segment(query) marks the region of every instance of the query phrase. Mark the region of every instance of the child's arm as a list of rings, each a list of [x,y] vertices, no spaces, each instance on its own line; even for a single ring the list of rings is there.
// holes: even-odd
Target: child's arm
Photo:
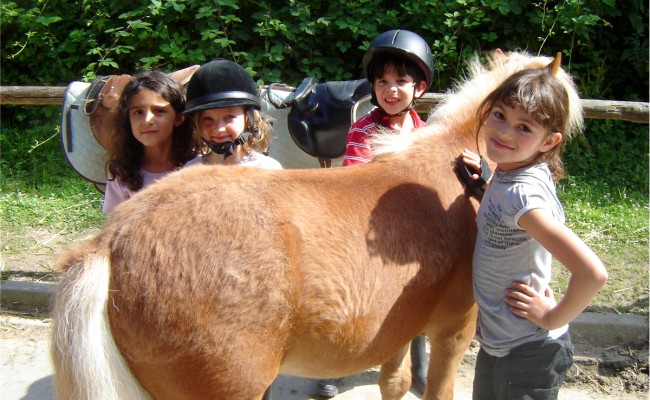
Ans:
[[[589,304],[600,288],[606,283],[608,276],[605,268],[601,261],[585,243],[570,229],[550,216],[547,211],[540,209],[535,209],[527,212],[519,218],[519,225],[542,245],[560,262],[570,271],[571,275],[565,294],[560,302],[556,305],[551,291],[546,292],[545,296],[540,296],[528,286],[519,282],[513,284],[514,290],[506,289],[506,300],[514,314],[526,318],[541,328],[550,330],[564,326],[580,314]]]

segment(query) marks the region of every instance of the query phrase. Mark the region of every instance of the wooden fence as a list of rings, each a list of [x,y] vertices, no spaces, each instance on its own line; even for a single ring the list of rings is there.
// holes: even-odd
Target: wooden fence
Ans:
[[[605,100],[581,99],[585,118],[592,119],[610,119],[627,121],[637,123],[648,124],[650,119],[649,109],[649,103],[643,102],[613,101]],[[66,87],[19,86],[0,86],[0,105],[62,105]],[[428,93],[416,102],[416,111],[426,112],[438,103],[446,95]]]

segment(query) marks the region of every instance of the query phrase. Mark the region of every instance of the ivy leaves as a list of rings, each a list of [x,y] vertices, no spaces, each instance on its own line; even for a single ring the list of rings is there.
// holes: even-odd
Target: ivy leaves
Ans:
[[[568,55],[569,66],[581,85],[599,84],[598,90],[607,92],[619,86],[638,87],[639,78],[647,89],[647,8],[608,0],[587,1],[577,0],[523,2],[518,0],[404,0],[393,2],[377,0],[331,0],[326,2],[310,0],[135,0],[128,2],[101,0],[34,0],[31,4],[17,1],[0,1],[2,48],[1,78],[4,85],[64,85],[73,80],[89,80],[97,76],[151,69],[174,70],[220,57],[234,60],[249,70],[259,84],[282,82],[295,86],[307,75],[324,81],[361,78],[361,59],[370,42],[381,32],[398,27],[416,31],[430,43],[436,65],[436,77],[431,91],[443,92],[463,73],[466,59],[472,55],[496,48],[525,49],[533,53],[553,54],[560,50]],[[579,80],[602,75],[606,78],[596,82]],[[630,90],[621,90],[621,95],[609,97],[622,99]],[[618,66],[615,61],[624,59],[632,61]],[[623,83],[626,78],[635,82],[631,85]],[[605,88],[598,82],[610,82]]]

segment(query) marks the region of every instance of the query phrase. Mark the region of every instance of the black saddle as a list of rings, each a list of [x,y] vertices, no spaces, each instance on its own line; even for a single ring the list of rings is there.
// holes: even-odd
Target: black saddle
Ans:
[[[322,83],[317,82],[314,78],[306,77],[296,89],[293,99],[288,102],[278,105],[269,99],[276,108],[292,107],[288,115],[288,127],[290,135],[298,147],[309,155],[320,158],[331,159],[340,157],[344,154],[348,130],[351,125],[351,109],[356,102],[371,92],[370,83],[365,79],[349,81],[333,81]]]

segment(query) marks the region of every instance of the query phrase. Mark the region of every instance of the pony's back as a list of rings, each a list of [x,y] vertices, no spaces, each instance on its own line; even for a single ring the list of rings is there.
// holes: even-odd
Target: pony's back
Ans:
[[[485,97],[508,77],[514,73],[523,69],[544,68],[554,59],[546,56],[534,56],[522,51],[505,53],[500,50],[496,50],[487,56],[487,63],[482,62],[481,58],[476,55],[468,61],[467,74],[456,82],[447,92],[445,96],[431,112],[428,117],[426,127],[415,131],[413,135],[381,134],[376,135],[373,144],[373,151],[375,155],[399,152],[411,147],[414,142],[419,142],[421,136],[444,135],[440,140],[452,140],[459,145],[468,138],[468,133],[476,135],[476,110]],[[582,131],[583,123],[583,112],[578,92],[572,77],[561,68],[556,75],[565,87],[569,96],[570,114],[567,133],[570,138]]]

